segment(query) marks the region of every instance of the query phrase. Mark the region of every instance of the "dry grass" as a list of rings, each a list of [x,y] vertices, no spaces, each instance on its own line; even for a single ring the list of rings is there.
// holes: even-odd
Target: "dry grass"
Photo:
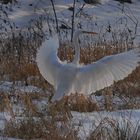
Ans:
[[[25,117],[20,118],[18,119],[14,119],[6,123],[5,128],[3,131],[3,135],[5,136],[23,139],[36,139],[55,140],[79,140],[78,135],[77,137],[77,132],[70,123],[69,120],[71,116],[68,116],[68,114],[70,114],[69,110],[61,104],[60,104],[56,106],[54,105],[55,104],[51,105],[47,111],[40,112],[41,115],[35,117],[35,114],[28,109],[24,112],[26,112]]]
[[[122,123],[124,124],[121,126],[120,122],[116,120],[108,118],[104,118],[90,135],[87,139],[88,140],[139,140],[140,138],[140,131],[139,126],[135,126],[134,128],[132,121],[131,123],[131,119],[126,121],[124,117],[124,119]]]
[[[70,110],[75,111],[82,112],[86,112],[99,111],[99,108],[97,102],[90,99],[90,98],[83,96],[85,95],[79,94],[71,94],[70,96],[66,97],[65,96],[62,100],[66,101],[66,102],[69,106]]]
[[[5,130],[5,134],[6,136],[18,138],[23,139],[29,140],[30,139],[36,139],[53,140],[78,140],[80,139],[76,136],[76,132],[73,132],[72,128],[70,131],[68,128],[66,133],[61,135],[60,128],[58,128],[51,123],[53,122],[43,121],[35,121],[31,119],[28,119],[30,120],[19,122],[21,123],[14,124],[16,123],[11,123],[11,122],[7,124]],[[66,127],[62,126],[65,127],[61,129],[66,129]]]

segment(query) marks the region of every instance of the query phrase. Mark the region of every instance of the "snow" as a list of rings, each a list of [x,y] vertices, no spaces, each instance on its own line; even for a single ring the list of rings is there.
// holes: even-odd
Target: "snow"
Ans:
[[[4,137],[0,137],[0,140],[22,140],[20,139],[12,138]]]
[[[105,120],[109,120],[115,123],[117,123],[119,124],[119,128],[125,128],[128,123],[130,124],[132,131],[133,131],[140,126],[140,110],[120,110],[122,111],[106,112],[108,111],[95,112],[87,113],[71,112],[72,114],[72,118],[71,122],[73,127],[77,130],[78,130],[78,135],[80,138],[80,140],[86,140],[86,139],[101,123],[109,127],[108,122]],[[0,113],[0,130],[3,130],[5,122],[10,121],[11,121],[12,118],[6,113]],[[25,119],[25,117],[15,117],[15,120],[21,120]],[[34,118],[37,119],[37,117]],[[111,133],[111,130],[110,131]]]
[[[22,140],[24,139],[19,139],[7,137],[2,137],[1,135],[0,140]],[[44,139],[30,139],[33,140],[46,140]]]
[[[108,112],[104,111],[99,112],[85,113],[72,112],[72,117],[73,115],[72,121],[76,129],[77,127],[80,130],[78,134],[81,139],[81,140],[85,140],[90,134],[91,133],[97,128],[102,121],[108,119],[108,120],[112,120],[118,123],[119,123],[119,127],[121,128],[125,127],[127,123],[129,123],[133,126],[131,128],[134,130],[140,126],[140,110],[123,110],[121,111]]]
[[[3,92],[9,92],[14,91],[22,93],[26,92],[27,93],[37,93],[42,92],[42,89],[39,88],[31,85],[26,86],[24,85],[23,84],[21,81],[12,82],[6,81],[1,81],[0,84],[0,91]]]
[[[15,23],[17,27],[21,28],[25,27],[31,23],[29,22],[33,19],[35,19],[39,17],[39,15],[44,15],[46,14],[45,10],[46,11],[50,13],[52,13],[52,10],[50,1],[43,0],[39,1],[33,0],[27,1],[29,0],[19,0],[17,4],[16,3],[13,7],[12,6],[8,12],[7,10],[8,14],[8,17],[9,21],[13,22]],[[57,11],[61,11],[69,7],[65,5],[60,5],[59,5],[57,1],[55,1],[55,4],[57,4],[56,9]],[[62,3],[64,4],[65,2],[64,1],[60,1],[60,4]]]
[[[71,123],[73,127],[77,130],[78,130],[78,135],[80,138],[80,140],[86,140],[86,139],[101,123],[102,121],[108,128],[109,126],[108,124],[107,126],[106,120],[109,120],[118,123],[120,128],[122,128],[126,126],[127,122],[130,123],[132,130],[138,128],[140,125],[140,110],[115,110],[117,111],[109,112],[105,111],[85,113],[81,113],[72,111],[72,116]],[[20,81],[16,81],[14,85],[13,82],[6,81],[2,81],[0,87],[0,91],[6,92],[10,92],[12,88],[24,92],[28,92],[33,93],[36,91],[38,94],[40,90],[40,89],[34,86],[26,86]],[[12,118],[11,114],[8,111],[4,110],[4,111],[0,113],[0,130],[3,130],[5,126],[5,122],[8,122],[14,119]],[[17,116],[15,116],[14,120],[22,120],[26,118],[23,113],[23,106],[20,104],[17,104],[13,105],[13,110],[15,113],[17,109],[19,110]],[[34,105],[35,103],[39,109],[43,109],[42,108],[47,106],[47,102],[46,98],[41,98],[43,99],[35,100],[33,101]],[[103,96],[97,96],[95,97],[98,102],[103,102]],[[114,100],[115,103],[122,104],[122,102],[119,98],[115,97]],[[13,138],[8,138],[8,140],[12,139],[15,140],[17,140]],[[38,119],[37,117],[34,118]]]
[[[134,42],[137,46],[140,42],[139,43],[140,21],[140,1],[138,0],[133,0],[132,4],[127,3],[121,4],[117,1],[113,0],[101,0],[101,4],[93,5],[86,4],[84,7],[83,11],[79,13],[79,11],[82,6],[84,2],[81,0],[78,2],[76,2],[76,8],[75,23],[76,27],[74,28],[78,28],[78,25],[82,26],[82,28],[86,30],[95,31],[99,33],[103,33],[107,36],[106,37],[107,40],[111,40],[111,38],[112,34],[107,32],[108,27],[110,26],[112,32],[115,32],[119,34],[124,32],[124,28],[127,32],[128,28],[131,32],[132,38],[135,38],[135,42]],[[43,0],[39,1],[33,0],[27,1],[29,0],[19,0],[17,4],[14,5],[8,13],[8,20],[14,23],[15,23],[16,27],[19,27],[14,31],[20,31],[20,29],[25,30],[26,32],[27,27],[28,27],[33,24],[32,21],[38,19],[41,15],[45,18],[51,16],[49,17],[54,18],[54,14],[51,5],[50,1]],[[55,3],[55,7],[57,14],[59,24],[64,23],[70,27],[71,27],[71,21],[72,13],[68,8],[73,5],[73,0],[55,0],[54,3]],[[46,24],[47,19],[43,19],[46,21],[42,24]],[[48,26],[44,25],[44,28],[45,26],[48,30]]]
[[[97,112],[86,113],[72,112],[72,117],[73,115],[71,122],[72,126],[77,130],[78,128],[78,135],[80,138],[80,140],[85,140],[98,126],[102,123],[103,125],[107,125],[109,128],[108,122],[105,120],[111,120],[109,121],[115,122],[119,124],[119,127],[123,129],[129,123],[131,126],[132,131],[139,127],[140,123],[140,119],[139,118],[140,114],[140,110],[123,110],[119,111],[109,112],[105,111]],[[4,114],[0,114],[0,127],[1,131],[4,127],[5,120],[6,121],[11,121],[9,120],[13,118],[11,118],[8,120],[6,115]],[[17,117],[14,119],[18,120],[22,120],[24,118],[22,117]],[[110,132],[111,134],[111,131]]]

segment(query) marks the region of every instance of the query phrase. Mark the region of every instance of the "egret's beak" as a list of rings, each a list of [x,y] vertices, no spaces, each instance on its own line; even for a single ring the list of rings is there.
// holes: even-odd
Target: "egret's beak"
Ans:
[[[84,31],[81,32],[89,34],[97,35],[99,33],[94,32]]]

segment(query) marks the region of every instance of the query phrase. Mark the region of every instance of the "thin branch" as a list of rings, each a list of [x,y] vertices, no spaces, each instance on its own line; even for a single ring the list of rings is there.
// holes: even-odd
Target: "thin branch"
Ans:
[[[55,18],[56,25],[57,33],[59,32],[58,22],[57,15],[55,9],[54,3],[53,0],[50,0],[52,5]]]
[[[73,9],[72,22],[72,26],[71,39],[71,43],[73,39],[74,28],[74,24],[75,14],[75,6],[76,0],[74,0],[73,5]]]

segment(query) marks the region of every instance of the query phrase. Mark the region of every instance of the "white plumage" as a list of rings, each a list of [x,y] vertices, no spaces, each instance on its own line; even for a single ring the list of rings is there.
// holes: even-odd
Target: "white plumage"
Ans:
[[[121,80],[128,76],[138,65],[139,59],[140,61],[139,53],[139,49],[136,49],[118,54],[114,55],[107,56],[94,63],[83,66],[79,66],[76,61],[79,61],[79,56],[80,52],[76,52],[75,58],[74,59],[72,63],[63,63],[57,56],[57,52],[59,45],[59,41],[57,35],[55,35],[55,36],[44,42],[39,50],[38,49],[37,56],[37,64],[41,74],[49,83],[53,85],[56,92],[55,93],[52,99],[52,101],[60,100],[64,95],[68,95],[72,93],[75,93],[90,94],[98,90],[102,89],[111,85],[116,81]],[[84,33],[81,31],[76,31],[74,39],[76,36],[75,42],[76,44],[77,38],[81,33]],[[75,50],[80,51],[80,48]]]

